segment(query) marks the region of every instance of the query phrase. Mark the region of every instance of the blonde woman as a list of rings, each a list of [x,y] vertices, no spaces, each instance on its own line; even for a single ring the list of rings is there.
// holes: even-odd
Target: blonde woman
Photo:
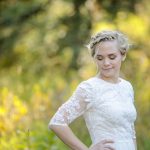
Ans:
[[[125,60],[127,52],[129,48],[128,40],[126,36],[120,32],[116,31],[102,31],[93,36],[88,46],[91,52],[91,56],[92,56],[98,69],[98,73],[94,76],[86,80],[81,82],[77,87],[73,94],[57,111],[51,119],[49,124],[49,128],[54,131],[59,138],[67,145],[73,150],[136,150],[136,136],[134,127],[134,123],[136,119],[136,110],[134,104],[134,92],[132,86],[130,82],[120,77],[120,70],[122,62]],[[82,114],[84,118],[92,141],[92,145],[89,148],[76,137],[70,128],[69,124]]]

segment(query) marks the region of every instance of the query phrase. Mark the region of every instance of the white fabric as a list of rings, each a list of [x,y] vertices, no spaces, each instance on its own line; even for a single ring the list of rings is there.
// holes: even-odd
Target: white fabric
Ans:
[[[116,150],[134,150],[134,146],[133,139],[136,138],[134,126],[134,122],[136,119],[136,110],[134,106],[134,94],[132,86],[129,82],[121,78],[119,83],[111,83],[101,79],[97,77],[93,77],[89,79],[80,83],[76,89],[71,97],[62,105],[51,119],[49,124],[58,125],[68,125],[75,120],[79,116],[83,115],[92,140],[92,145],[93,145],[104,139],[113,139],[115,142],[114,147],[115,145]]]

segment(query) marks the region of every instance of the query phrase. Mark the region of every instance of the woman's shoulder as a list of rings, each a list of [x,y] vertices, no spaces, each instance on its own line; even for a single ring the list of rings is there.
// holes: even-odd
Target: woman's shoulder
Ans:
[[[130,81],[122,78],[119,78],[123,81],[121,82],[127,86],[132,87],[132,85]]]
[[[79,86],[86,87],[94,88],[93,87],[95,86],[93,86],[96,82],[95,78],[94,77],[90,77],[90,78],[84,80],[79,83]]]
[[[94,91],[92,83],[92,81],[93,83],[92,78],[88,78],[90,79],[83,80],[79,83],[75,91],[75,93],[77,93],[81,96],[85,98],[85,101],[90,102],[93,100],[93,92],[94,94],[93,90]]]
[[[82,80],[78,85],[78,87],[87,88],[92,87],[92,82],[93,84],[92,78],[87,78],[89,79]]]

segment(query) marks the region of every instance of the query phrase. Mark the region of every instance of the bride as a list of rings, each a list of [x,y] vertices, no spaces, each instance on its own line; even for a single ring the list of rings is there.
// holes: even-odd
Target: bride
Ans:
[[[134,93],[133,88],[130,82],[120,77],[120,73],[121,63],[125,60],[127,52],[129,48],[128,40],[126,36],[120,32],[116,31],[102,31],[93,36],[88,46],[94,61],[97,66],[98,70],[98,74],[80,83],[72,95],[65,103],[61,105],[57,111],[51,119],[49,125],[49,129],[55,132],[55,133],[67,146],[73,150],[137,150],[136,141],[136,136],[134,127],[134,123],[136,119],[136,110],[134,104]],[[68,125],[81,115],[83,115],[87,127],[92,141],[92,145],[89,148],[77,138]]]

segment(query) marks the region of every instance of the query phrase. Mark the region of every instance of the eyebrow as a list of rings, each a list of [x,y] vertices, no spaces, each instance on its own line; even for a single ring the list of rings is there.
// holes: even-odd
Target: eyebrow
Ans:
[[[108,54],[108,56],[112,55],[116,55],[116,53],[112,53]],[[104,56],[99,54],[98,54],[97,56]]]

